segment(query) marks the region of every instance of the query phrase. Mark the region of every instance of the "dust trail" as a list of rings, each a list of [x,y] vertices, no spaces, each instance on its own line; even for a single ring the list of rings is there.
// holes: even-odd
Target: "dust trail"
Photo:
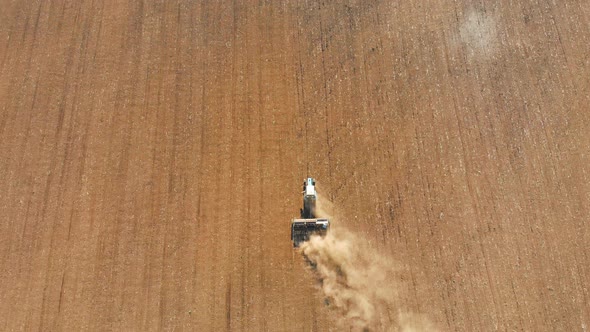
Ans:
[[[306,242],[301,245],[301,251],[312,267],[326,299],[326,303],[343,317],[342,324],[347,325],[355,331],[430,331],[434,330],[433,326],[424,318],[419,315],[408,312],[399,306],[398,295],[401,279],[401,274],[391,258],[380,253],[365,240],[335,223],[333,218],[326,214],[326,210],[333,210],[332,206],[326,206],[324,198],[317,201],[325,203],[316,209],[317,214],[331,219],[331,229],[325,237],[313,236]]]

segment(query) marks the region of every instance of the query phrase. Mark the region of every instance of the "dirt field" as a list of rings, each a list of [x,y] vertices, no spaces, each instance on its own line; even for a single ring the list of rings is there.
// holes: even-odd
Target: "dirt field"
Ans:
[[[384,309],[394,323],[376,328],[386,330],[424,326],[443,331],[589,331],[590,322],[590,2],[584,0],[546,1],[242,1],[0,1],[0,331],[63,330],[323,331],[351,329],[349,322],[328,303],[301,255],[291,247],[289,221],[299,214],[301,182],[307,175],[316,177],[321,195],[332,202],[336,228],[347,229],[395,264],[396,277],[386,280],[397,293],[394,303]]]

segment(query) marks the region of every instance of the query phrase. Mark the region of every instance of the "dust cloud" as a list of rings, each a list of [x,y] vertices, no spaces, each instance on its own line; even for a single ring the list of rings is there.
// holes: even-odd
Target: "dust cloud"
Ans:
[[[317,279],[328,306],[338,312],[342,319],[341,323],[354,331],[430,331],[435,330],[428,320],[420,315],[410,313],[399,305],[399,292],[401,284],[401,273],[392,259],[371,246],[369,242],[335,222],[325,210],[332,210],[332,206],[326,206],[326,200],[319,198],[317,202],[324,202],[324,206],[318,206],[316,210],[318,216],[331,218],[331,229],[325,237],[313,236],[299,248],[310,265]]]

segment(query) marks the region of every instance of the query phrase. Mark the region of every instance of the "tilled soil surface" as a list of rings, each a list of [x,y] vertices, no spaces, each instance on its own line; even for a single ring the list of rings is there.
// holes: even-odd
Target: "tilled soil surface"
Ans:
[[[418,315],[442,331],[526,330],[531,331],[587,331],[590,327],[590,2],[584,0],[546,1],[214,1],[1,1],[0,8],[0,330],[85,330],[308,331],[346,330],[347,325],[325,300],[312,273],[290,243],[289,221],[299,214],[301,182],[307,175],[317,178],[319,192],[333,203],[340,227],[346,227],[396,262],[400,277],[390,282],[399,292],[398,307],[388,309],[393,317],[401,312]]]

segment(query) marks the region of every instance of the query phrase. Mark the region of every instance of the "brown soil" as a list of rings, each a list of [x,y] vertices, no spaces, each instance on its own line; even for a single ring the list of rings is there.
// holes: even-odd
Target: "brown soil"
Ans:
[[[0,330],[77,330],[322,331],[346,328],[339,312],[327,305],[312,273],[290,243],[289,221],[299,213],[301,180],[308,175],[318,179],[318,190],[334,204],[339,223],[395,262],[399,276],[390,283],[399,290],[392,316],[405,312],[424,317],[441,331],[523,330],[532,331],[588,331],[590,324],[590,2],[586,1],[446,1],[262,1],[258,2],[184,1],[0,1],[0,13]]]

